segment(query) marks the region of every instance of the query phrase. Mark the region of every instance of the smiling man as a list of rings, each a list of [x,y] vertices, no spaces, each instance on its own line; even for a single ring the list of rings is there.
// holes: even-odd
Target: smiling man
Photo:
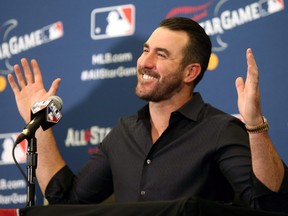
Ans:
[[[42,191],[50,203],[99,203],[114,193],[117,202],[167,200],[194,197],[228,203],[239,201],[249,207],[277,211],[287,210],[287,168],[278,155],[267,133],[268,125],[261,112],[258,82],[258,69],[251,49],[247,49],[247,75],[246,82],[240,77],[235,81],[238,94],[238,108],[246,124],[204,102],[200,94],[193,90],[202,78],[206,70],[211,52],[211,41],[202,27],[192,19],[177,17],[164,20],[144,44],[142,53],[137,62],[137,83],[135,92],[138,97],[149,102],[137,114],[127,117],[123,117],[101,143],[100,149],[84,166],[77,174],[73,173],[66,164],[59,153],[52,130],[43,131],[39,129],[36,135],[39,143],[38,150],[39,159],[37,173],[38,181]],[[37,101],[41,101],[56,93],[60,82],[59,78],[54,81],[48,92],[44,88],[41,72],[35,59],[31,61],[32,71],[27,60],[21,59],[24,75],[19,65],[14,66],[18,84],[10,73],[8,79],[14,93],[19,111],[25,121],[28,122],[30,117],[30,107]]]

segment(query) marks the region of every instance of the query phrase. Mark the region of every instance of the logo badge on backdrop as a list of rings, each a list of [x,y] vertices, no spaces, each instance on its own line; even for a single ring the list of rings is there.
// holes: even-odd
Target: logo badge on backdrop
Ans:
[[[135,28],[135,7],[131,3],[127,5],[123,5],[110,7],[98,8],[93,10],[91,14],[91,38],[94,40],[109,38],[118,37],[128,36],[134,34]]]
[[[5,91],[7,84],[7,82],[4,76],[13,71],[13,62],[11,65],[11,58],[14,56],[31,49],[45,44],[53,41],[60,38],[64,35],[64,30],[62,22],[60,21],[47,25],[36,30],[22,35],[18,35],[12,32],[18,25],[18,20],[14,19],[10,19],[3,23],[0,27],[0,92]]]
[[[18,26],[18,20],[12,19],[5,22],[0,28],[0,33],[2,36],[2,42],[0,45],[0,60],[5,60],[5,65],[7,69],[0,68],[0,73],[5,74],[9,73],[13,70],[13,66],[9,62],[10,58],[16,55],[28,50],[39,46],[55,40],[60,38],[64,35],[63,24],[59,21],[48,25],[29,33],[22,35],[18,36],[13,36],[12,30]]]
[[[232,1],[226,0],[222,0],[218,1],[216,5],[212,7],[213,0],[206,0],[208,1],[200,5],[192,6],[181,6],[173,8],[167,13],[166,18],[177,16],[186,16],[198,22],[205,30],[212,40],[214,45],[212,49],[213,53],[211,55],[210,61],[208,66],[208,70],[214,70],[218,65],[219,61],[218,57],[215,52],[220,52],[225,50],[229,46],[228,42],[227,42],[222,39],[222,35],[227,31],[232,30],[235,28],[266,17],[281,11],[285,8],[284,4],[284,0],[261,0],[255,1],[237,8],[232,4]],[[214,16],[210,16],[210,9],[214,10],[213,15]]]
[[[248,23],[265,17],[284,10],[284,0],[263,0],[255,1],[247,5],[243,5],[242,7],[234,8],[232,4],[228,4],[232,1],[226,0],[221,0],[215,5],[214,10],[213,17],[209,16],[209,10],[212,4],[211,0],[201,5],[195,6],[182,6],[174,8],[169,11],[166,16],[167,18],[175,16],[185,15],[198,22],[205,29],[206,33],[210,36],[214,36],[216,40],[217,45],[213,47],[213,51],[223,51],[228,47],[228,43],[224,42],[221,38],[221,35],[225,33],[225,31],[231,30],[237,27]],[[229,5],[229,8],[226,6]]]
[[[0,134],[0,165],[4,165],[13,164],[14,162],[12,155],[12,151],[14,144],[15,141],[19,134],[20,133],[8,133],[4,134]],[[25,163],[26,161],[26,157],[27,141],[25,140],[21,141],[16,147],[15,152],[15,156],[18,163]]]
[[[80,129],[68,128],[67,135],[65,141],[65,146],[74,148],[77,147],[88,147],[87,152],[88,150],[88,154],[92,154],[97,152],[99,149],[99,145],[105,137],[111,130],[111,127],[102,127],[95,125],[89,128],[85,129]]]

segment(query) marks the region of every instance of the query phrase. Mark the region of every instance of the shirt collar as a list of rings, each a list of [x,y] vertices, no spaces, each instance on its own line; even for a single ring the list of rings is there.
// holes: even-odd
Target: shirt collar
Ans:
[[[180,113],[187,118],[193,120],[193,121],[197,121],[199,114],[205,104],[200,93],[196,92],[197,93],[194,93],[192,98],[176,111]]]
[[[201,110],[205,104],[200,93],[196,92],[197,93],[194,93],[192,98],[181,107],[177,110],[174,112],[179,113],[180,113],[187,118],[193,120],[193,121],[197,121],[198,116]],[[149,106],[147,103],[145,106],[138,111],[138,116],[137,121],[140,120],[150,119]]]

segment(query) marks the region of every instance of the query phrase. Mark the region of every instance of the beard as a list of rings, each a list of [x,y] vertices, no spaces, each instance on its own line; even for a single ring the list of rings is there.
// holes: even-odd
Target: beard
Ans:
[[[143,91],[142,85],[140,80],[139,82],[139,77],[135,90],[135,95],[144,100],[154,102],[158,102],[166,100],[170,98],[181,90],[184,84],[183,83],[181,74],[182,70],[178,70],[173,73],[170,74],[162,77],[161,79],[157,78],[157,82],[153,84],[153,86],[148,89],[144,90]],[[150,70],[144,69],[143,70],[148,74],[156,74],[156,72]],[[142,75],[141,69],[140,69],[138,73]]]

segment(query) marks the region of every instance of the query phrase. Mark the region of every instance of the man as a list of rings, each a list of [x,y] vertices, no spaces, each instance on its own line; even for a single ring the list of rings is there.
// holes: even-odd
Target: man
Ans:
[[[242,78],[237,78],[236,85],[239,111],[246,123],[246,127],[237,119],[203,102],[200,94],[193,91],[206,70],[211,52],[211,42],[203,29],[195,22],[187,18],[171,18],[163,21],[144,44],[143,51],[137,62],[137,83],[135,92],[138,97],[148,101],[148,104],[135,115],[121,119],[103,141],[100,151],[90,159],[76,176],[72,173],[60,155],[51,129],[44,132],[40,128],[36,134],[38,141],[38,162],[37,177],[41,189],[50,203],[98,203],[114,193],[116,201],[121,202],[153,200],[167,200],[185,197],[200,197],[204,199],[228,202],[239,200],[254,208],[277,210],[282,201],[287,199],[287,172],[267,133],[268,125],[261,112],[258,82],[258,70],[251,49],[247,49],[247,76],[245,84]],[[21,59],[24,75],[17,64],[14,68],[18,84],[10,73],[8,79],[14,93],[19,111],[26,123],[30,120],[30,107],[37,101],[44,100],[56,93],[60,82],[59,78],[54,81],[48,92],[44,89],[41,72],[35,59],[31,61],[32,71],[26,59]]]

